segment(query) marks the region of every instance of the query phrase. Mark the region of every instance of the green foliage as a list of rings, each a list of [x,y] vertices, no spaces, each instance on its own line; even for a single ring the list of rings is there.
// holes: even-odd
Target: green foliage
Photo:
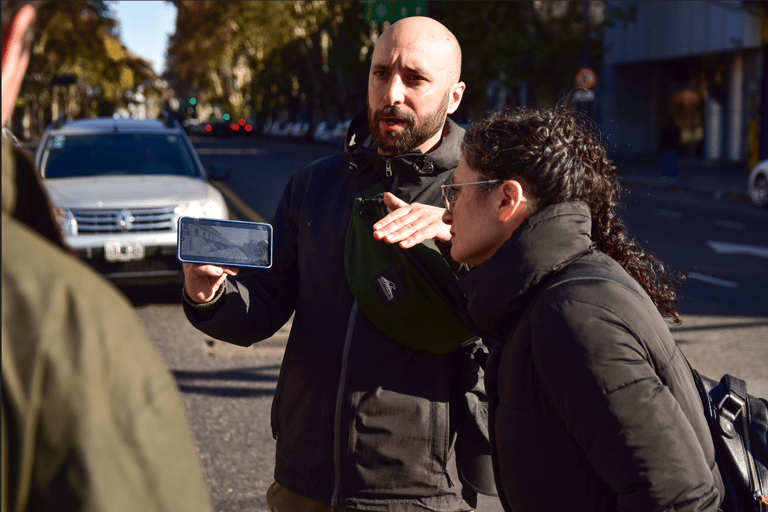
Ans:
[[[177,31],[170,42],[168,79],[181,97],[197,96],[200,105],[216,105],[234,115],[297,119],[299,113],[308,113],[310,117],[346,119],[365,106],[368,60],[377,36],[387,26],[366,21],[366,1],[178,1]],[[584,1],[563,2],[526,0],[513,2],[485,1],[426,1],[428,15],[444,23],[458,38],[463,50],[463,79],[468,87],[459,115],[466,120],[483,114],[493,103],[488,96],[488,85],[494,83],[508,91],[506,104],[515,105],[523,88],[528,89],[528,104],[547,106],[562,100],[573,88],[574,74],[584,63],[584,47],[587,40],[588,62],[598,73],[601,59],[601,32],[606,23],[632,20],[632,3],[603,13],[604,1],[591,0],[590,22],[585,24]],[[239,83],[236,79],[238,68],[241,74],[247,69],[248,81]]]
[[[108,108],[118,106],[123,102],[124,94],[146,80],[155,77],[150,64],[142,59],[130,54],[121,42],[117,33],[117,23],[108,5],[102,1],[73,0],[65,2],[48,1],[38,9],[36,23],[38,34],[35,41],[29,66],[22,89],[21,103],[34,104],[38,117],[49,111],[56,98],[70,105],[60,105],[61,110],[70,110],[73,115],[95,115],[104,114]],[[75,84],[67,86],[55,85],[53,81],[56,75],[74,75],[77,80]]]
[[[336,73],[324,73],[320,38],[323,31],[334,37],[341,37],[340,27],[349,25],[348,11],[353,8],[362,12],[359,2],[324,2],[248,1],[238,2],[198,1],[175,1],[178,10],[177,29],[168,51],[169,61],[168,78],[180,96],[195,95],[201,103],[214,104],[240,118],[252,112],[277,112],[285,108],[298,111],[302,104],[320,104],[320,91],[338,81]],[[338,62],[344,61],[346,50],[331,41],[327,62]],[[238,85],[234,78],[236,69],[244,67],[249,77],[248,83]],[[358,23],[357,31],[366,28],[365,23]],[[346,67],[341,75],[348,75]]]

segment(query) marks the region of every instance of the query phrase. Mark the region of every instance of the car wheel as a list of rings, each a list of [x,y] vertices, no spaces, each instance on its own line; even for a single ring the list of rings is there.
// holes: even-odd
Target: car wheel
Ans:
[[[750,196],[753,203],[755,205],[762,208],[768,207],[768,180],[765,175],[760,174],[756,177],[752,187],[750,189]]]

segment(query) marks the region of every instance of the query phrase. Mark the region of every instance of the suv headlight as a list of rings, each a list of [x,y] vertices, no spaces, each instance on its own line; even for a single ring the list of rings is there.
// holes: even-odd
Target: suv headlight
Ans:
[[[69,209],[55,208],[54,211],[55,215],[61,230],[64,235],[69,235],[73,236],[78,234],[78,225],[74,216]]]
[[[174,211],[177,218],[181,216],[220,218],[227,218],[227,213],[225,207],[214,200],[207,200],[205,201],[194,201],[177,206]]]

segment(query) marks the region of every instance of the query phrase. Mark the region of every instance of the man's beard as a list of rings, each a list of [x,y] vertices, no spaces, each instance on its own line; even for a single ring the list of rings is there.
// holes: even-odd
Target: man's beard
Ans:
[[[449,95],[448,92],[436,110],[426,115],[422,123],[417,125],[413,115],[400,110],[397,106],[392,105],[376,112],[372,111],[369,102],[368,111],[369,129],[380,150],[386,153],[396,155],[407,153],[412,151],[443,129],[447,114]],[[395,117],[406,122],[406,126],[400,133],[392,132],[381,133],[380,124],[381,118]]]

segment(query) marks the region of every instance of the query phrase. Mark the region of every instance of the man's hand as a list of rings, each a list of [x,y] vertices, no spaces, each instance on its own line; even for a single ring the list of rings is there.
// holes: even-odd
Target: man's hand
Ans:
[[[190,299],[194,302],[200,304],[210,302],[229,275],[233,276],[238,273],[238,269],[233,267],[223,267],[212,265],[204,265],[187,263],[183,263],[183,267],[185,279],[185,290]]]
[[[442,217],[445,209],[418,203],[408,204],[390,193],[385,193],[384,198],[385,204],[393,211],[374,225],[374,238],[391,244],[398,243],[403,248],[409,248],[429,239],[435,239],[445,242],[451,240],[450,227],[442,222]]]

